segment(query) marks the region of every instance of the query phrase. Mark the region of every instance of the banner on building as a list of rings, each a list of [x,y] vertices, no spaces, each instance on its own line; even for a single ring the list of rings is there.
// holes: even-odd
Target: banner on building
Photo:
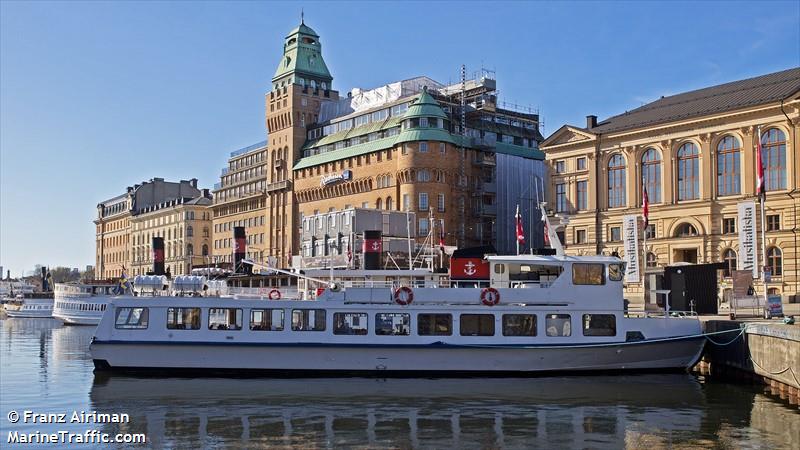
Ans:
[[[751,201],[747,201],[738,203],[739,246],[740,250],[737,262],[737,269],[751,271],[754,279],[759,277],[757,264],[756,241],[756,209],[755,202]]]
[[[623,231],[624,253],[624,260],[626,264],[626,271],[624,281],[628,283],[638,283],[640,279],[639,252],[638,245],[638,236],[637,215],[627,215],[623,217]]]

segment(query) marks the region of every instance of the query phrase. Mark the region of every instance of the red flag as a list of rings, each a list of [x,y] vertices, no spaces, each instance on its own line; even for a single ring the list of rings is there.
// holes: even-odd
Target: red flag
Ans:
[[[441,251],[444,252],[445,250],[445,239],[444,226],[444,222],[442,219],[441,224],[439,238],[439,246]]]
[[[649,197],[647,192],[646,187],[643,187],[643,207],[644,225],[644,229],[646,230],[649,224]]]
[[[524,245],[525,243],[524,231],[522,222],[522,218],[519,212],[519,207],[517,207],[517,211],[515,216],[516,222],[516,239],[520,245]]]
[[[544,228],[544,245],[548,247],[550,246],[550,242],[548,226],[548,222],[543,216]]]
[[[348,240],[347,254],[348,264],[352,262],[352,251],[351,242]]]
[[[758,127],[757,138],[756,160],[757,180],[757,192],[758,196],[764,199],[766,195],[763,161],[762,160],[761,132],[760,126]]]

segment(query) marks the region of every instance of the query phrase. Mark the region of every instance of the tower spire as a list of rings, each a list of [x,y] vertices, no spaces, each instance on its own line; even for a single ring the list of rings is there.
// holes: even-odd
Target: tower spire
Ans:
[[[304,12],[302,6],[301,9],[301,25],[304,24]]]

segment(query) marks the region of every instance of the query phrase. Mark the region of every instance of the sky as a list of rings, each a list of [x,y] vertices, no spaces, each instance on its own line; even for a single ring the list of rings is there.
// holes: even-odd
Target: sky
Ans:
[[[334,88],[344,93],[355,87],[369,88],[423,74],[441,82],[457,81],[462,63],[470,74],[483,68],[495,71],[500,100],[539,109],[545,137],[564,124],[584,125],[586,115],[612,116],[667,95],[800,66],[800,2],[524,2],[284,3],[262,2],[0,2],[0,264],[17,276],[37,264],[83,268],[94,263],[96,204],[124,192],[126,187],[158,176],[170,180],[198,178],[201,187],[213,187],[230,152],[265,139],[264,97],[280,58],[284,35],[298,24],[302,8],[306,21],[320,36],[324,58],[332,74]]]

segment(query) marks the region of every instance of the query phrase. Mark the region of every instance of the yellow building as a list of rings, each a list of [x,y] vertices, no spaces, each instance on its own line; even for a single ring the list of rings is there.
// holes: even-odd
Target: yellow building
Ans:
[[[741,250],[738,240],[737,205],[743,201],[756,199],[756,146],[760,129],[767,191],[766,224],[757,221],[757,251],[762,259],[761,228],[766,225],[767,264],[772,274],[767,290],[792,301],[800,288],[799,239],[800,195],[800,162],[797,151],[800,128],[800,67],[784,71],[662,98],[649,104],[599,122],[595,116],[588,116],[586,127],[564,125],[542,143],[550,171],[548,194],[551,209],[570,220],[561,234],[568,254],[624,253],[622,242],[622,222],[625,215],[642,214],[643,185],[649,195],[650,213],[642,265],[651,268],[681,262],[726,262],[724,288],[730,285],[730,271],[736,269]],[[642,298],[641,284],[627,285],[628,297]]]

